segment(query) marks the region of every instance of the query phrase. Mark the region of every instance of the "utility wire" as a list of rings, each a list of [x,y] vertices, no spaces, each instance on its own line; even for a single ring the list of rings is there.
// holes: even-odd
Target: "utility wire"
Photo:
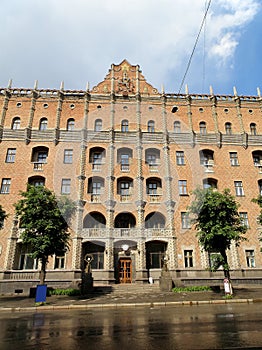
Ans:
[[[179,93],[180,93],[182,88],[187,74],[190,67],[193,56],[199,39],[202,29],[206,19],[207,15],[211,2],[211,0],[209,0],[208,6],[207,7],[201,24],[200,29],[196,38],[194,46],[188,62],[186,70],[184,75],[180,86],[178,94]]]

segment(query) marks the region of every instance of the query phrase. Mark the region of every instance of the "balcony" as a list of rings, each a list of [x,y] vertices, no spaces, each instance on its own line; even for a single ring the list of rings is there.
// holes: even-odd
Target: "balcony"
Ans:
[[[129,172],[130,170],[130,164],[120,164],[121,173],[122,172]]]
[[[214,171],[214,161],[213,159],[209,159],[209,160],[204,161],[205,172],[208,173],[213,173]]]
[[[101,194],[91,194],[91,198],[90,198],[92,203],[101,203]]]
[[[139,229],[137,228],[115,228],[111,229],[103,228],[83,228],[81,236],[83,239],[98,238],[103,239],[110,238],[118,239],[129,238],[139,238],[143,235],[145,238],[168,237],[172,237],[173,231],[168,229],[162,228]]]
[[[44,164],[45,164],[47,163],[39,162],[34,162],[33,165],[33,170],[36,171],[43,171],[44,169]]]
[[[92,171],[99,171],[97,172],[101,171],[102,165],[102,163],[92,163]]]
[[[148,164],[149,168],[149,172],[154,173],[158,172],[159,170],[159,165],[157,164],[149,164],[151,163]]]
[[[130,202],[132,196],[130,194],[126,194],[124,195],[120,195],[119,198],[121,203],[126,202]]]
[[[152,203],[159,203],[161,200],[162,199],[162,195],[160,194],[149,194],[148,197],[149,200],[148,201]]]

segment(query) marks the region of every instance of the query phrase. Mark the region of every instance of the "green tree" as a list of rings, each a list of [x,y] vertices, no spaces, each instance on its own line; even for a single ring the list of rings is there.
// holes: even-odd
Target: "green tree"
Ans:
[[[195,196],[195,200],[189,208],[189,212],[194,215],[194,221],[198,230],[197,235],[200,244],[208,253],[219,253],[216,258],[214,270],[217,270],[219,266],[223,265],[224,274],[226,278],[230,279],[229,267],[227,259],[226,250],[230,248],[232,242],[235,242],[237,246],[246,238],[242,236],[244,235],[247,229],[239,215],[238,210],[239,206],[236,202],[234,197],[230,194],[230,190],[226,189],[221,193],[214,189],[210,188],[206,189],[197,189],[193,192]]]
[[[7,217],[8,216],[5,211],[0,204],[0,229],[2,229],[4,224],[4,221]]]
[[[252,199],[252,202],[257,203],[261,209],[260,212],[260,213],[257,219],[259,220],[257,221],[261,224],[259,225],[262,225],[262,195],[260,195],[256,198]],[[262,241],[262,236],[260,232],[259,242],[260,241]],[[262,247],[261,250],[262,252]]]
[[[56,254],[58,255],[64,253],[69,247],[69,236],[70,238],[69,227],[70,221],[75,209],[73,202],[68,198],[58,201],[55,196],[55,194],[43,186],[32,186],[28,185],[26,192],[20,192],[23,198],[15,204],[16,213],[20,221],[20,228],[23,229],[21,236],[22,242],[30,247],[31,251],[30,256],[35,259],[39,259],[41,263],[40,278],[40,284],[45,284],[46,268],[48,261],[48,257]]]

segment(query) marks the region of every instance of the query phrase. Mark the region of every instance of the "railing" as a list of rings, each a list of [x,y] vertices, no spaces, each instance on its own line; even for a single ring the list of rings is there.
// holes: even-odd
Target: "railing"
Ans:
[[[109,238],[138,238],[142,236],[150,238],[163,237],[171,237],[173,233],[172,230],[161,228],[137,229],[139,228],[115,228],[111,229],[103,228],[83,228],[82,230],[81,237],[84,239],[89,239],[98,238],[102,239]]]
[[[101,195],[99,194],[91,194],[91,202],[97,203],[101,203]]]
[[[149,198],[149,202],[159,202],[161,201],[162,195],[160,194],[149,194],[148,197]]]
[[[34,163],[33,170],[36,171],[43,171],[44,167],[45,166],[43,165],[47,163],[39,162],[34,162],[33,165]]]
[[[120,202],[130,202],[132,196],[129,194],[125,195],[121,195],[119,196],[120,198]]]

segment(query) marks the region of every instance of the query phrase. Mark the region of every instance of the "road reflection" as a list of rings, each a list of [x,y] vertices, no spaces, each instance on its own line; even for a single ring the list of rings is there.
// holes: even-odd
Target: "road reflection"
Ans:
[[[72,349],[118,350],[139,349],[168,349],[241,349],[247,348],[262,349],[262,336],[261,332],[262,320],[262,312],[258,304],[230,304],[226,305],[213,305],[154,308],[124,308],[103,310],[99,309],[93,309],[89,311],[54,311],[31,314],[27,313],[0,313],[0,350],[49,349],[63,350]]]

